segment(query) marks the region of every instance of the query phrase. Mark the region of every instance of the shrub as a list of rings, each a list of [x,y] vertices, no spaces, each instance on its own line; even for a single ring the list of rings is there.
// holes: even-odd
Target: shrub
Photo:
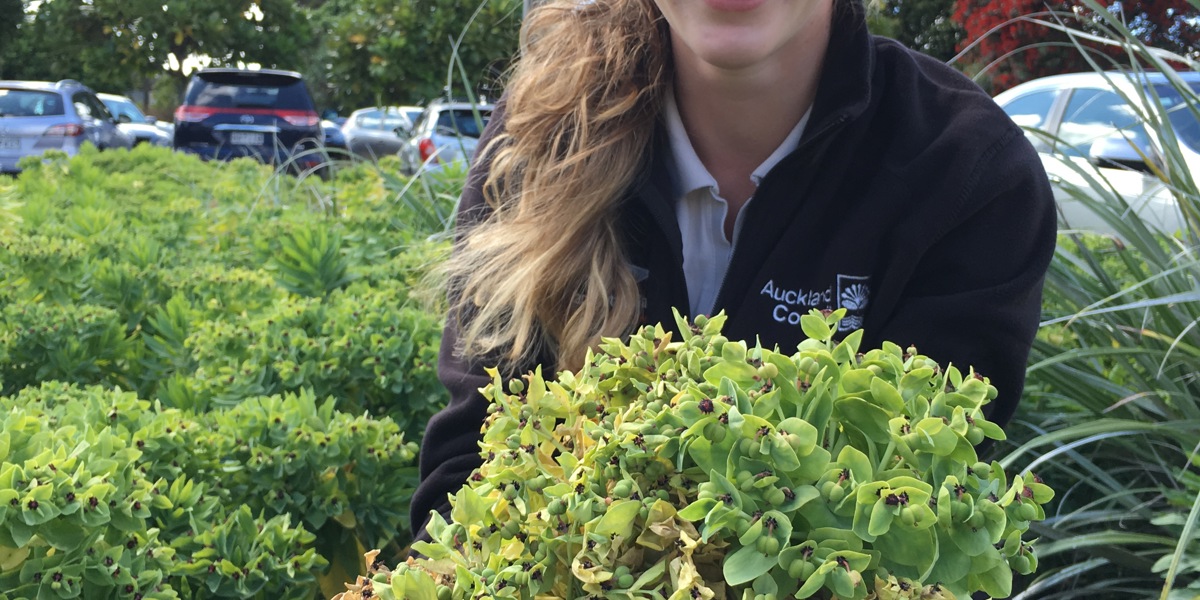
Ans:
[[[982,409],[997,393],[985,379],[891,344],[860,353],[861,331],[833,341],[842,310],[825,317],[815,310],[800,323],[809,337],[792,357],[721,337],[722,316],[679,323],[680,342],[659,327],[642,329],[626,343],[608,339],[578,373],[564,372],[553,382],[535,373],[509,383],[507,395],[498,374],[484,393],[492,402],[483,430],[483,465],[454,497],[450,523],[434,513],[428,530],[434,541],[413,546],[425,557],[360,581],[342,598],[523,598],[632,597],[665,598],[966,598],[977,590],[999,598],[1011,593],[1012,571],[1030,573],[1038,562],[1024,531],[1045,516],[1041,507],[1053,494],[1030,472],[1008,477],[999,465],[979,462],[973,444],[1004,437],[999,427],[985,420]]]
[[[67,470],[54,458],[64,481],[96,476],[115,460],[129,481],[114,482],[112,494],[137,497],[140,508],[98,506],[109,515],[79,530],[86,542],[62,537],[82,512],[63,502],[38,504],[60,512],[35,526],[7,503],[13,492],[20,506],[31,480],[0,481],[6,502],[0,520],[0,589],[17,597],[123,597],[129,584],[145,597],[312,597],[316,591],[359,574],[364,547],[382,547],[398,558],[411,537],[405,526],[409,499],[416,482],[415,451],[426,420],[446,399],[432,371],[440,336],[440,316],[418,309],[411,289],[444,243],[424,240],[434,231],[416,231],[376,170],[329,182],[278,176],[255,162],[207,163],[162,149],[140,147],[131,152],[82,152],[76,157],[53,155],[29,162],[22,176],[0,185],[0,400],[0,430],[11,436],[37,425],[41,436],[12,442],[36,457],[43,447],[73,460]],[[0,463],[5,472],[45,466],[4,448]],[[122,583],[80,587],[80,578],[102,576]],[[102,555],[131,541],[150,550]],[[37,573],[61,572],[63,580],[32,580]]]
[[[0,400],[0,548],[8,549],[0,566],[0,587],[23,598],[48,593],[71,598],[100,589],[149,597],[247,597],[261,593],[288,598],[312,598],[321,571],[328,563],[345,557],[322,555],[318,548],[333,546],[327,538],[348,535],[366,545],[402,544],[408,499],[415,484],[415,443],[405,442],[394,422],[335,412],[331,401],[318,404],[313,394],[252,398],[228,411],[197,413],[159,407],[128,393],[49,382]]]
[[[125,380],[131,350],[124,323],[115,311],[102,307],[86,305],[73,306],[42,303],[10,304],[0,309],[0,355],[5,359],[0,365],[0,377],[5,384],[0,393],[10,393],[46,380],[56,380],[84,384],[105,383],[115,385]]]

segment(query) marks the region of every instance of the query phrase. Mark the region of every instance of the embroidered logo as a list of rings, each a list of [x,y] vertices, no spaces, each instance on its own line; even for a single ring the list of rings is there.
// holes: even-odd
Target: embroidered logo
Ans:
[[[865,276],[855,276],[839,274],[837,278],[837,295],[839,308],[843,308],[847,311],[846,315],[839,324],[839,331],[848,331],[861,328],[868,303],[870,298],[869,277]]]
[[[813,309],[830,310],[840,308],[846,309],[846,315],[840,323],[838,332],[845,332],[861,328],[870,298],[869,277],[837,274],[835,283],[822,287],[790,287],[768,280],[758,295],[765,296],[775,303],[771,316],[777,322],[799,325],[802,316]]]

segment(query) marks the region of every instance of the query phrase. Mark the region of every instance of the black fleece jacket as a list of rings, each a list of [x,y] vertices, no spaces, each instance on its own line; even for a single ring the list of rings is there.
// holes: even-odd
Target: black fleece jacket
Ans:
[[[989,417],[1002,425],[1010,419],[1021,394],[1028,352],[1039,321],[1042,283],[1055,245],[1055,215],[1051,189],[1038,157],[1021,132],[982,90],[945,64],[868,33],[857,10],[838,11],[810,120],[798,148],[766,174],[745,212],[742,228],[714,308],[728,314],[724,335],[793,351],[803,337],[797,318],[811,309],[848,308],[844,328],[864,328],[864,348],[876,347],[884,340],[912,346],[940,363],[974,367],[1000,390]],[[481,365],[455,353],[456,327],[451,320],[445,329],[438,375],[451,393],[450,405],[428,422],[420,457],[422,481],[412,501],[413,530],[421,532],[431,510],[448,511],[447,494],[458,490],[481,461],[477,446],[488,403],[477,390],[489,382]],[[630,262],[648,273],[639,285],[645,306],[644,322],[673,327],[672,307],[688,308],[681,239],[673,204],[676,199],[664,134],[650,167],[620,208]],[[460,231],[487,211],[480,190],[488,166],[482,162],[473,169],[461,201]],[[503,123],[503,112],[496,112],[480,145]]]

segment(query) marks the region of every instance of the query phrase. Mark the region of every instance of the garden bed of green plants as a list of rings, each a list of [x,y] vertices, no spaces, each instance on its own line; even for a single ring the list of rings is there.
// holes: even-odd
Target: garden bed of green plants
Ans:
[[[140,147],[131,152],[93,152],[29,163],[20,178],[0,180],[0,598],[123,598],[328,598],[365,571],[361,556],[379,548],[378,565],[397,565],[409,542],[406,504],[416,481],[416,450],[425,421],[446,399],[433,371],[443,309],[419,283],[446,249],[445,235],[462,177],[402,179],[395,164],[345,165],[329,182],[280,176],[255,162],[206,163],[162,149]],[[996,460],[1011,481],[1034,472],[1057,493],[1044,507],[1045,520],[1029,523],[1039,559],[1038,571],[1012,586],[1017,598],[1127,597],[1194,598],[1200,593],[1200,224],[1200,192],[1168,131],[1155,130],[1161,176],[1192,223],[1185,231],[1159,232],[1147,229],[1100,177],[1084,176],[1091,189],[1066,189],[1109,219],[1121,237],[1063,234],[1047,279],[1041,331],[1032,352],[1022,407],[985,461]],[[1130,99],[1150,125],[1166,121],[1152,99]],[[1114,36],[1136,39],[1113,22]]]
[[[456,179],[410,187],[384,165],[345,165],[330,182],[281,176],[254,162],[207,163],[160,148],[140,147],[131,152],[85,152],[29,162],[22,176],[0,180],[0,597],[307,598],[334,593],[361,571],[364,548],[381,548],[398,558],[408,543],[407,506],[416,482],[416,453],[425,422],[446,400],[434,372],[441,322],[441,308],[418,297],[419,281],[446,246],[438,238],[454,205]]]

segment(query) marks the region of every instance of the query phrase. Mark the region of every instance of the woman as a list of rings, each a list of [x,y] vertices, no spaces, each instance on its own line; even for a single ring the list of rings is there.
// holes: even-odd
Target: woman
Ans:
[[[857,0],[556,0],[528,15],[520,63],[480,145],[483,150],[463,194],[456,253],[448,268],[453,309],[446,328],[438,370],[453,400],[429,422],[421,454],[422,482],[412,502],[413,530],[420,531],[431,510],[447,511],[448,498],[480,463],[477,444],[487,405],[478,389],[490,381],[483,367],[500,364],[507,374],[521,374],[539,363],[549,369],[576,369],[598,336],[618,336],[646,323],[672,324],[671,307],[692,315],[727,312],[726,337],[793,349],[802,338],[798,317],[812,309],[846,308],[845,330],[864,328],[864,348],[887,340],[915,346],[943,364],[973,365],[1001,391],[989,417],[1002,424],[1010,418],[1021,393],[1026,358],[1038,322],[1042,281],[1054,246],[1055,224],[1052,194],[1037,155],[1019,130],[978,87],[945,65],[867,32]]]

